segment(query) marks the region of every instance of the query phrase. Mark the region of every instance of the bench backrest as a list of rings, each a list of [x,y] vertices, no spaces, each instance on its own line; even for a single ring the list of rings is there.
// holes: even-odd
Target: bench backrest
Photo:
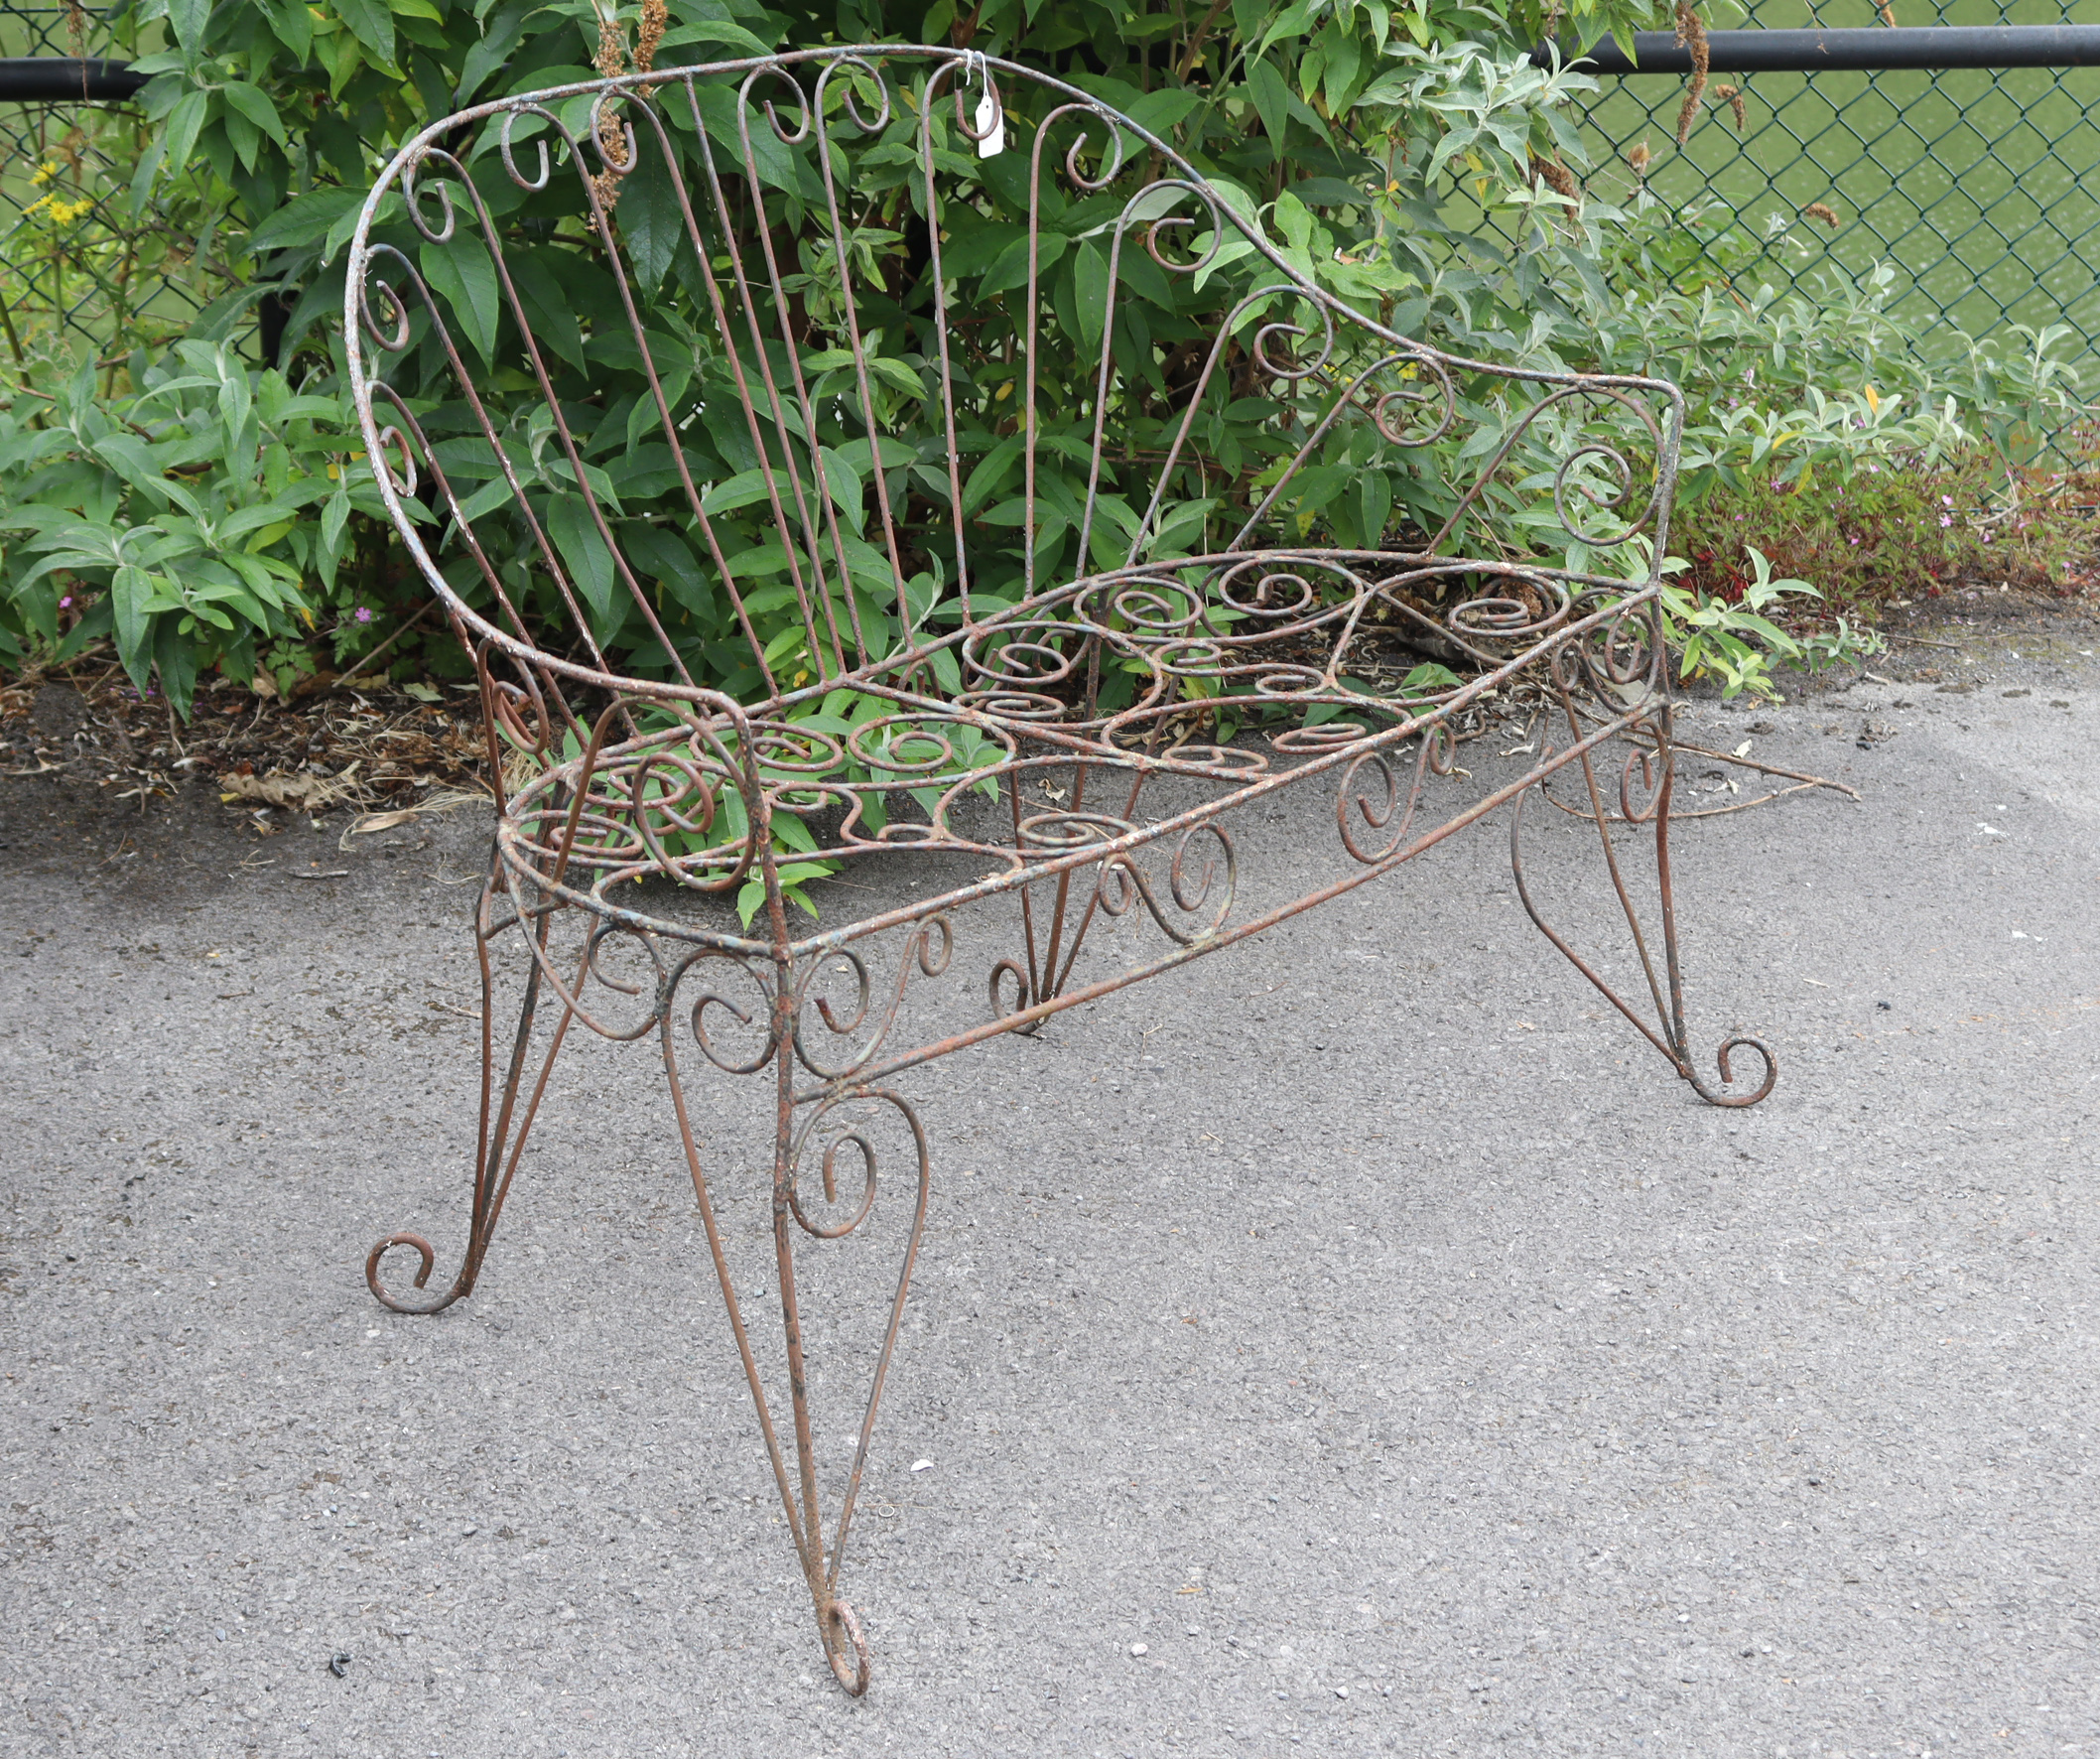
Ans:
[[[640,677],[750,702],[816,692],[878,663],[952,694],[967,688],[950,650],[990,612],[1078,578],[1283,543],[1429,556],[1526,501],[1599,546],[1662,531],[1677,432],[1664,385],[1517,372],[1449,358],[1370,314],[1407,284],[1391,263],[1344,263],[1308,207],[1209,183],[1168,144],[1168,105],[1149,128],[1075,86],[994,59],[935,48],[818,51],[591,82],[485,104],[425,130],[374,188],[352,240],[346,315],[367,439],[416,559],[476,634],[561,678]],[[1421,456],[1523,379],[1535,394],[1473,454],[1466,484],[1432,482]],[[1618,404],[1608,444],[1584,427],[1599,400]],[[1549,482],[1518,454],[1545,446]]]

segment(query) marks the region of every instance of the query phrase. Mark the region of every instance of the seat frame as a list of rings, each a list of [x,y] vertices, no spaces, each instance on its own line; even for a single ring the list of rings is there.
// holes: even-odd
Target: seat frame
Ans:
[[[867,1690],[870,1649],[839,1578],[928,1212],[929,1133],[894,1079],[918,1065],[1208,956],[1383,876],[1494,811],[1510,808],[1511,872],[1530,918],[1708,1104],[1747,1107],[1772,1090],[1776,1059],[1757,1038],[1729,1037],[1705,1079],[1686,1025],[1669,851],[1678,752],[1659,601],[1683,403],[1663,380],[1524,371],[1438,353],[1326,293],[1162,140],[1086,91],[1001,60],[944,49],[873,45],[629,74],[489,102],[431,126],[399,154],[366,201],[348,253],[345,334],[364,439],[390,518],[474,663],[499,818],[473,927],[483,986],[480,1115],[466,1245],[454,1278],[431,1287],[438,1253],[422,1234],[389,1234],[366,1260],[371,1292],[397,1313],[435,1313],[472,1292],[570,1028],[658,1044],[711,1257],[830,1666],[849,1693]],[[1115,225],[1172,271],[1161,238],[1208,222],[1212,257],[1234,227],[1265,262],[1258,330],[1236,308],[1194,388],[1126,557],[1063,584],[1039,586],[1034,329],[1025,405],[1029,589],[1019,603],[983,610],[961,590],[945,634],[908,593],[860,334],[847,313],[899,631],[885,652],[865,636],[820,449],[796,347],[769,354],[761,313],[787,305],[768,225],[762,274],[746,273],[699,93],[731,84],[749,211],[765,211],[753,127],[828,158],[827,81],[844,83],[841,129],[890,125],[891,74],[912,75],[929,210],[935,200],[937,94],[955,91],[954,141],[1003,136],[1012,93],[1032,84],[1056,103],[1033,148],[1037,183],[1052,123],[1074,115],[1115,143],[1115,167],[1064,163],[1077,189],[1107,190],[1136,142],[1153,168]],[[719,570],[768,687],[745,700],[696,682],[677,659],[645,678],[610,665],[580,603],[573,562],[545,532],[418,262],[382,236],[390,193],[424,241],[444,245],[468,209],[481,229],[582,497],[651,627],[655,602],[594,495],[459,142],[475,134],[520,189],[545,190],[556,138],[621,289],[667,435],[678,431],[610,221],[612,188],[658,137],[677,177],[659,104],[687,97],[721,227],[711,233],[681,181],[682,208],[711,296],[788,555],[814,683],[781,691],[732,571]],[[1264,543],[1261,520],[1337,420],[1368,420],[1396,449],[1448,434],[1477,380],[1531,387],[1537,399],[1440,531],[1388,550]],[[878,1208],[874,1118],[904,1142],[902,1256],[858,1408],[852,1463],[827,1524],[800,1255],[841,1250]],[[1152,554],[1179,463],[1198,457],[1195,414],[1238,322],[1240,368],[1316,402],[1303,447],[1238,535],[1208,555]],[[1579,468],[1603,458],[1624,498],[1638,472],[1619,441],[1574,425],[1546,498],[1568,531],[1635,564],[1603,575],[1443,548],[1509,463],[1526,425],[1603,409],[1652,442],[1632,513],[1602,532],[1582,519],[1606,502]],[[772,1084],[770,1237],[789,1393],[778,1406],[738,1293],[685,1062],[696,1047],[706,1068]],[[441,341],[574,626],[564,642],[539,635],[476,532],[477,515],[384,366],[411,346],[411,310]],[[1646,1008],[1626,1000],[1538,911],[1521,859],[1522,811],[1532,793],[1593,824],[1643,981]],[[1321,790],[1335,811],[1334,879],[1236,916],[1242,874],[1230,823],[1283,790]],[[976,863],[980,877],[897,907],[797,932],[795,866],[931,858]],[[1553,719],[1523,772],[1449,809],[1460,742],[1519,693]],[[958,584],[971,583],[957,408],[971,386],[951,350],[936,237],[933,277]],[[1379,682],[1394,632],[1474,669],[1439,689]],[[1103,326],[1086,518],[1113,458],[1111,326]],[[972,924],[1007,911],[970,997],[940,988]],[[1652,849],[1659,959],[1620,854],[1630,835]],[[1101,922],[1129,915],[1162,943],[1098,969]],[[507,1042],[496,1020],[495,965],[508,948],[520,952],[524,993]],[[842,736],[810,721],[841,690],[882,711]],[[946,1033],[920,1031],[906,992],[975,1014]],[[694,530],[722,564],[707,486],[685,476]],[[1250,723],[1236,741],[1200,743],[1228,706]],[[395,1248],[417,1255],[411,1289],[381,1275]],[[521,122],[540,134],[536,178],[514,156]],[[1136,678],[1128,702],[1108,706],[1104,665]],[[1028,265],[1034,308],[1041,212],[1030,209]],[[748,889],[754,919],[732,924],[725,901]],[[1733,1054],[1759,1057],[1759,1080],[1732,1079]],[[799,851],[776,834],[788,818],[805,827]]]

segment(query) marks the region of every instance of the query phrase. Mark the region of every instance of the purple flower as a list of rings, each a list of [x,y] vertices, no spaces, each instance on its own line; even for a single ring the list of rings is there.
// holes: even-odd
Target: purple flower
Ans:
[[[1954,504],[1951,495],[1942,495],[1941,499],[1943,506],[1951,507]]]
[[[368,608],[358,607],[353,613],[356,621],[361,624],[368,624],[372,619],[372,612]]]
[[[70,606],[72,602],[70,595],[63,597],[60,602],[61,609]]]
[[[1939,518],[1939,523],[1942,528],[1950,527],[1953,521],[1949,515],[1942,513]]]

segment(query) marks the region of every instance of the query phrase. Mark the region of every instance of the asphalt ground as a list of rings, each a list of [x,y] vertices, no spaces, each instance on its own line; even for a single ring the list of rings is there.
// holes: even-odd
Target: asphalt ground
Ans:
[[[1674,858],[1695,1043],[1754,1030],[1780,1055],[1777,1091],[1748,1113],[1708,1109],[1535,932],[1510,892],[1505,816],[1239,949],[897,1078],[933,1141],[931,1214],[843,1581],[875,1648],[875,1686],[855,1703],[830,1684],[729,1342],[653,1046],[580,1039],[566,1053],[478,1291],[439,1319],[387,1315],[361,1282],[371,1241],[413,1226],[456,1262],[473,1138],[478,1003],[466,925],[486,829],[466,813],[339,846],[338,826],[258,840],[206,800],[89,840],[17,787],[0,822],[0,1164],[5,1192],[0,1750],[10,1754],[640,1755],[1611,1754],[1931,1755],[2097,1753],[2093,1150],[2100,667],[2060,641],[2045,660],[1942,666],[1949,683],[1871,683],[1771,709],[1700,705],[1687,736],[1856,786],[1679,825]],[[811,1263],[820,1442],[837,1482],[904,1213],[892,1143],[870,1227]],[[693,1077],[696,1114],[758,1337],[773,1352],[760,1093]],[[1545,813],[1532,825],[1530,874],[1567,933],[1632,975],[1592,833]],[[1332,796],[1313,790],[1239,828],[1247,904],[1337,875]],[[971,1023],[1006,918],[965,924],[949,976],[913,984],[900,1030]],[[1717,764],[1686,760],[1696,804],[1738,804]],[[1518,763],[1481,744],[1473,786]]]

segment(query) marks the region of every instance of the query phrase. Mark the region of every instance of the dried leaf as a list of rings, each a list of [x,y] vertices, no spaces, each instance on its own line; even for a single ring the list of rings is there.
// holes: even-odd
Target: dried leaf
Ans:
[[[307,812],[318,812],[347,791],[339,784],[350,773],[346,770],[341,778],[307,774],[258,776],[231,773],[222,777],[221,800],[228,803],[241,799],[256,800],[275,807],[288,807]]]
[[[1676,140],[1680,147],[1686,144],[1690,130],[1700,111],[1709,79],[1710,50],[1703,23],[1689,0],[1678,0],[1675,17],[1677,43],[1688,49],[1692,70],[1676,125]]]
[[[359,819],[349,827],[348,834],[353,836],[384,831],[415,820],[419,815],[419,809],[409,808],[368,815]]]

